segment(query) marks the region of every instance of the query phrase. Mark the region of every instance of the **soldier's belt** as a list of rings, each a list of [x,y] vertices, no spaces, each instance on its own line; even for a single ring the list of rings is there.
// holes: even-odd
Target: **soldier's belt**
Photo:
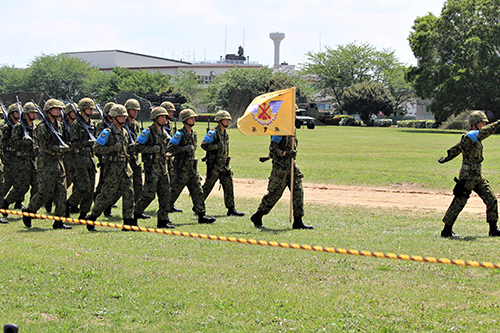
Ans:
[[[34,157],[34,153],[31,151],[17,151],[15,152],[16,156],[21,157],[30,157],[30,158]]]
[[[462,169],[467,171],[472,170],[481,170],[481,164],[474,164],[472,165],[462,164]]]
[[[127,161],[127,157],[125,156],[108,156],[103,159],[104,160],[107,162],[123,162]]]

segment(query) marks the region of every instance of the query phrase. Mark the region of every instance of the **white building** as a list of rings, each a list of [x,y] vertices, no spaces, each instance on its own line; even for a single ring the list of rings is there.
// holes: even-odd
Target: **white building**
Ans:
[[[118,50],[105,50],[101,51],[69,52],[64,54],[82,59],[97,67],[102,71],[111,71],[113,67],[120,67],[138,71],[143,70],[154,72],[159,71],[165,75],[177,76],[179,70],[193,70],[202,81],[207,83],[212,81],[215,75],[223,73],[234,67],[257,68],[263,67],[258,62],[254,62],[237,60],[228,60],[212,61],[198,62],[192,63],[153,56]]]

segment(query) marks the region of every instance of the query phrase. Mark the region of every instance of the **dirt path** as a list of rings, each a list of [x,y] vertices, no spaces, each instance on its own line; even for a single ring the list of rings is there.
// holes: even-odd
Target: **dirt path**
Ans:
[[[452,191],[435,191],[423,190],[417,186],[410,184],[404,185],[396,185],[393,187],[365,187],[332,185],[324,184],[304,183],[305,199],[305,203],[319,204],[333,206],[346,206],[353,205],[357,206],[408,209],[446,211],[453,198]],[[236,197],[244,197],[261,198],[267,191],[267,180],[245,179],[234,178],[235,193]],[[480,198],[473,192],[464,211],[474,213],[485,213],[485,207]],[[222,190],[218,191],[218,184],[212,192],[212,195],[218,195],[222,196]],[[281,200],[289,200],[288,189]]]

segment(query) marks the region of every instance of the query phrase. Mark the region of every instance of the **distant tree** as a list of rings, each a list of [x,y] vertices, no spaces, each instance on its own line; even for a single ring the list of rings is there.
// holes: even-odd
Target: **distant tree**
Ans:
[[[335,48],[325,47],[326,51],[315,53],[311,51],[306,54],[308,58],[306,63],[302,64],[302,74],[311,75],[311,80],[320,91],[322,96],[332,96],[337,105],[342,107],[343,103],[343,95],[346,89],[354,85],[364,82],[372,81],[381,83],[390,90],[397,102],[397,107],[402,109],[407,102],[412,98],[412,87],[404,79],[405,66],[401,63],[392,50],[383,49],[379,51],[373,46],[367,43],[358,44],[355,42],[345,45],[339,45]]]
[[[345,90],[343,98],[343,111],[349,114],[359,114],[362,120],[366,123],[370,123],[371,116],[381,113],[388,115],[392,114],[394,110],[394,100],[388,89],[384,87],[381,83],[373,82],[361,82],[363,83],[356,84]]]
[[[11,93],[26,90],[25,70],[16,68],[9,66],[5,65],[0,68],[0,93]]]
[[[117,88],[121,91],[130,91],[139,96],[143,97],[148,94],[158,94],[161,90],[170,86],[170,75],[164,75],[159,71],[152,73],[148,71],[141,70],[139,71],[132,71],[132,74],[122,77],[122,80],[117,84]]]
[[[405,76],[414,86],[419,97],[430,100],[428,107],[438,121],[445,121],[449,116],[468,109],[485,109],[493,111],[496,116],[500,116],[500,33],[499,19],[500,5],[500,0],[446,0],[439,18],[430,13],[423,17],[418,17],[409,36],[410,45],[415,56],[418,60],[418,65],[410,68]]]
[[[84,83],[88,76],[98,71],[98,68],[92,66],[87,62],[81,59],[62,54],[54,55],[46,55],[42,54],[34,59],[25,71],[25,77],[26,83],[24,86],[26,90],[47,92],[52,98],[65,99],[67,95],[75,100],[85,97],[83,89]]]

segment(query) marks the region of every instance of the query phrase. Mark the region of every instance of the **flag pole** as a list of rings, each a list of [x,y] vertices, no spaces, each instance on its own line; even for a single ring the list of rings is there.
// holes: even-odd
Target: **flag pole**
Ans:
[[[292,222],[293,210],[293,203],[294,183],[294,158],[292,158],[291,161],[291,166],[290,185],[290,207],[289,212],[290,210],[289,217],[289,222]],[[292,150],[294,150],[295,142],[295,133],[292,137]],[[297,130],[293,131],[296,132],[296,131]]]

